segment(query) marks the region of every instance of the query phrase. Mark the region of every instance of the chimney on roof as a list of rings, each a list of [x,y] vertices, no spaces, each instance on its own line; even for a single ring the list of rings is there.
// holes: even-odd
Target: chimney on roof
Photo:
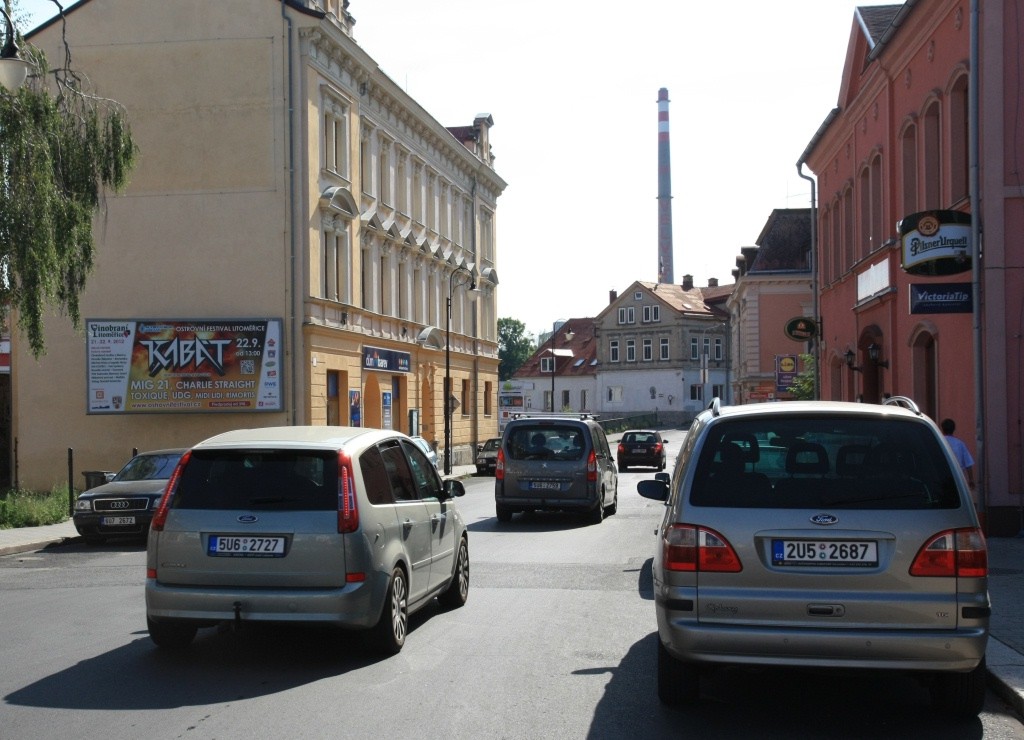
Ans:
[[[667,88],[660,88],[658,94],[658,271],[658,283],[672,284],[674,280],[671,198],[671,173],[668,106],[669,101]]]
[[[616,289],[615,291],[614,289],[609,291],[609,304],[614,303],[617,299],[618,295]]]
[[[717,278],[708,278],[708,287],[711,288],[717,288],[719,284]]]
[[[683,276],[683,280],[682,285],[683,290],[693,290],[693,276],[688,274]]]

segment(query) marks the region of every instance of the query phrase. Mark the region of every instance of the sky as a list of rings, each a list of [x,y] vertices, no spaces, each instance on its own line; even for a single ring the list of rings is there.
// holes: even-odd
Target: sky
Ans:
[[[740,248],[754,244],[773,209],[810,207],[810,184],[798,176],[796,163],[837,99],[856,7],[890,4],[876,0],[738,0],[707,2],[688,0],[500,0],[494,3],[477,0],[350,0],[355,39],[389,77],[444,126],[468,126],[481,112],[492,115],[491,143],[495,169],[507,185],[497,204],[498,316],[521,320],[530,335],[548,331],[557,320],[598,315],[608,304],[610,290],[621,293],[635,280],[656,281],[658,264],[657,99],[660,87],[668,89],[671,144],[673,256],[676,283],[689,273],[699,287],[712,278],[729,285]],[[30,15],[29,29],[55,15],[52,0],[17,0],[18,7]]]

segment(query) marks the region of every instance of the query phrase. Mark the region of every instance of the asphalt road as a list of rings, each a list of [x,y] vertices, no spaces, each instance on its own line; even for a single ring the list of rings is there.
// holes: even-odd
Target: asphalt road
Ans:
[[[1022,723],[992,696],[981,719],[956,725],[932,714],[926,690],[907,677],[874,675],[839,676],[765,671],[725,671],[706,684],[703,704],[686,712],[662,708],[655,695],[655,629],[649,564],[661,505],[638,497],[634,485],[645,473],[621,475],[619,513],[594,526],[562,514],[519,516],[502,526],[494,518],[491,477],[467,479],[467,496],[458,502],[471,530],[471,589],[467,606],[450,612],[433,606],[413,617],[409,638],[401,654],[383,660],[365,649],[359,636],[322,630],[271,627],[203,631],[184,655],[167,655],[157,651],[146,636],[143,600],[144,554],[140,542],[115,542],[99,548],[70,544],[38,553],[0,557],[0,740],[68,736],[90,738],[297,738],[403,736],[463,738],[861,737],[938,738],[1024,738]]]

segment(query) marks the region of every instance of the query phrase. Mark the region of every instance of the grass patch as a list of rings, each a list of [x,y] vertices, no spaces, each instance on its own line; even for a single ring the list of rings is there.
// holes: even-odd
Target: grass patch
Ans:
[[[0,496],[0,529],[48,525],[62,522],[68,519],[69,498],[66,486],[59,486],[48,492],[39,492],[20,489],[12,490]]]

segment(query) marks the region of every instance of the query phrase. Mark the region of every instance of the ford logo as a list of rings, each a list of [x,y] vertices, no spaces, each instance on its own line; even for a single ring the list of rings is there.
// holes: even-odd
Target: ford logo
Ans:
[[[810,521],[815,524],[825,526],[835,524],[839,521],[838,517],[830,514],[821,513],[810,516]]]
[[[258,517],[254,515],[249,514],[237,517],[237,521],[241,523],[253,523],[258,521]]]

